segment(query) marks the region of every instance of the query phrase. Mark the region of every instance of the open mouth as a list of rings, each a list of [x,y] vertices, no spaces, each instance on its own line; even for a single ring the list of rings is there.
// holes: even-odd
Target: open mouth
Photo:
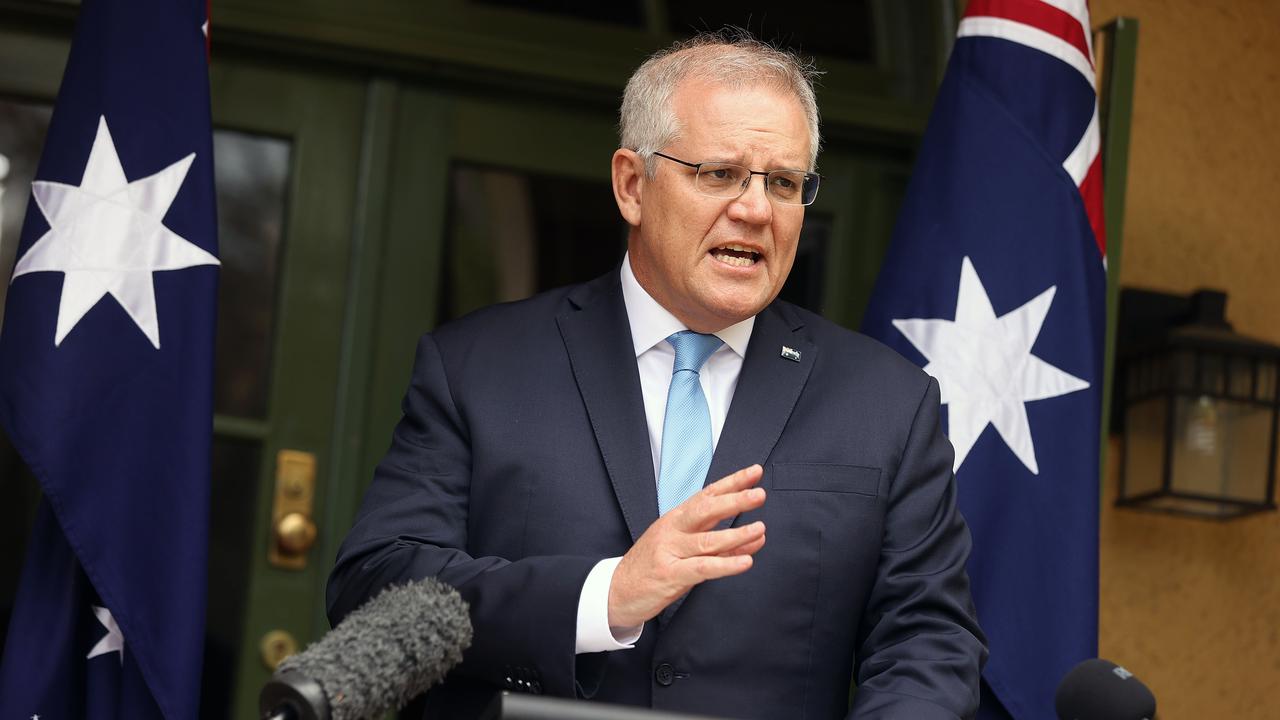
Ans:
[[[724,246],[715,248],[711,251],[711,255],[717,260],[729,265],[739,267],[748,267],[754,265],[761,257],[760,253],[756,252],[737,244],[729,244]]]

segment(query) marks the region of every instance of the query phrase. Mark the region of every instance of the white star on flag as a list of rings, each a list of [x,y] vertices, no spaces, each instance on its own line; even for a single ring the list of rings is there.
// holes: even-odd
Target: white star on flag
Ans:
[[[95,616],[107,631],[107,635],[100,639],[85,657],[91,659],[98,656],[115,652],[119,653],[119,662],[123,663],[124,638],[110,611],[106,608],[94,605],[92,608]]]
[[[16,263],[13,278],[32,272],[56,271],[65,273],[53,343],[57,346],[96,303],[108,294],[114,297],[156,349],[161,348],[152,272],[181,269],[201,265],[219,265],[219,259],[163,226],[162,221],[184,181],[196,154],[192,153],[152,176],[128,182],[105,120],[102,116],[80,186],[38,180],[32,183],[32,193],[50,228]]]
[[[1089,383],[1049,364],[1031,353],[1057,289],[1053,285],[1020,307],[997,318],[985,288],[968,257],[963,259],[954,321],[942,319],[893,319],[893,325],[929,360],[924,370],[940,382],[941,403],[949,406],[948,436],[955,450],[954,471],[958,470],[988,423],[994,425],[1000,437],[1030,472],[1038,475],[1038,465],[1025,403],[1060,396],[1090,387]]]

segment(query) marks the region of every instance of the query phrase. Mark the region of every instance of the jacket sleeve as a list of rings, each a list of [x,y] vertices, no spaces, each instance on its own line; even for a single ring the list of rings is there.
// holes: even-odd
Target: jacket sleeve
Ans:
[[[403,402],[403,416],[394,432],[390,449],[378,466],[352,528],[341,547],[327,586],[328,619],[334,625],[384,587],[432,576],[456,588],[468,604],[474,632],[473,642],[457,672],[502,688],[513,675],[526,683],[521,688],[563,696],[575,696],[575,645],[577,605],[582,585],[598,558],[574,556],[536,556],[513,560],[499,557],[474,557],[467,553],[468,508],[472,458],[466,425],[453,401],[439,349],[432,335],[425,335],[419,343],[411,385]]]
[[[987,655],[984,635],[978,625],[965,567],[971,546],[970,533],[957,507],[952,448],[940,429],[938,383],[930,377],[917,409],[897,471],[892,480],[877,578],[861,624],[856,673],[857,688],[851,716],[858,718],[972,718],[979,703],[979,676]]]

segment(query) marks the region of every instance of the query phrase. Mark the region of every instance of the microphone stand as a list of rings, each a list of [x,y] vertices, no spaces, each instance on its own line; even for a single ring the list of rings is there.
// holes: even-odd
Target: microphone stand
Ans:
[[[285,671],[273,677],[263,688],[259,696],[259,708],[261,720],[331,720],[329,701],[321,686],[314,680],[296,672]]]

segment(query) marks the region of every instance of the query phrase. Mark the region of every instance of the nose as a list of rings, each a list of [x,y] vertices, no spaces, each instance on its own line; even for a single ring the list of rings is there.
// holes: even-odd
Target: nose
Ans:
[[[767,177],[762,175],[758,184],[754,182],[756,175],[752,175],[748,178],[746,190],[728,206],[727,213],[730,219],[760,225],[767,224],[771,221],[773,208],[766,189]]]

